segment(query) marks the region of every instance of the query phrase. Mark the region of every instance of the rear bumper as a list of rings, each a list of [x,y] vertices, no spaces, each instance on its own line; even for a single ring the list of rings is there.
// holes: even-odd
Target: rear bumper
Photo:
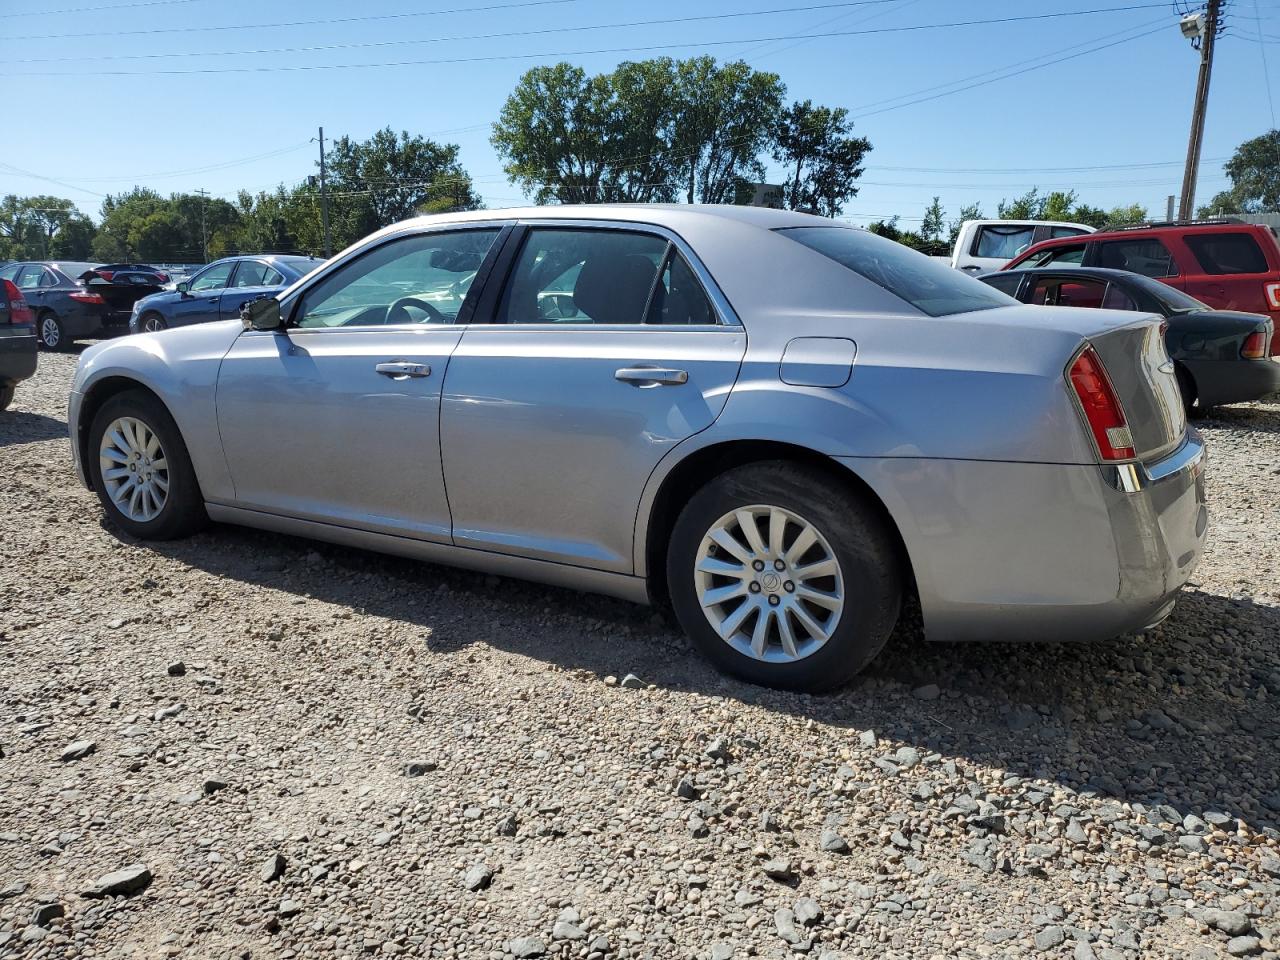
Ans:
[[[1267,359],[1245,360],[1217,360],[1183,361],[1195,382],[1201,406],[1208,406],[1257,400],[1280,390],[1280,356]]]
[[[942,641],[1054,641],[1106,639],[1153,625],[1169,613],[1178,593],[1195,570],[1208,533],[1203,476],[1205,450],[1198,436],[1191,433],[1176,452],[1155,465],[1117,467],[940,460],[844,459],[844,463],[871,485],[898,524],[913,568],[928,639]]]
[[[0,330],[0,385],[9,385],[32,377],[35,373],[37,365],[37,343],[34,327],[27,325],[16,325]]]

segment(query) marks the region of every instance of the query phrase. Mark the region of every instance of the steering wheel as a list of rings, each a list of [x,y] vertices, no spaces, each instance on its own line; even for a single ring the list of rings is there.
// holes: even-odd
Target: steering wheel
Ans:
[[[413,296],[405,296],[394,301],[388,308],[384,320],[384,324],[393,324],[413,322],[404,307],[413,306],[428,314],[429,322],[444,323],[450,323],[449,319],[432,304]],[[398,318],[397,313],[403,313],[405,317],[404,321]]]

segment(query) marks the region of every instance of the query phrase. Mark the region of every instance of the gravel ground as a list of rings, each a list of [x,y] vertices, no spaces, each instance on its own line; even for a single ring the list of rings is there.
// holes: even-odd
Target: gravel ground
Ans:
[[[715,675],[661,616],[619,602],[220,526],[177,544],[134,544],[103,524],[97,501],[74,481],[65,438],[65,402],[75,356],[47,355],[0,423],[0,696],[0,957],[519,957],[1016,957],[1112,958],[1280,955],[1280,640],[1280,403],[1234,406],[1207,422],[1214,537],[1195,584],[1161,630],[1092,646],[926,646],[908,621],[867,676],[836,696],[810,697],[759,690]]]

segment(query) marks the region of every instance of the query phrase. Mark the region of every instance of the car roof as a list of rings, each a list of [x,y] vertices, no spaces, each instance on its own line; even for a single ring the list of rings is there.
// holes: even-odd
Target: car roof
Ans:
[[[699,204],[582,204],[514,207],[420,216],[393,226],[404,227],[437,223],[459,223],[479,221],[532,219],[600,219],[672,227],[691,218],[717,218],[745,223],[768,229],[791,227],[820,226],[848,227],[848,224],[809,214],[752,206]]]
[[[1048,273],[1087,277],[1108,280],[1131,281],[1134,276],[1141,276],[1131,271],[1112,268],[1074,266],[1069,264],[1056,267],[1051,264],[1035,267],[1019,266],[1009,270],[986,272],[977,279],[984,279],[990,276],[1030,274],[1031,273]]]

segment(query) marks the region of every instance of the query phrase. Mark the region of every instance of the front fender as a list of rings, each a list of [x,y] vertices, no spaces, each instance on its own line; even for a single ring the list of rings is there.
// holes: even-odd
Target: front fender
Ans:
[[[129,387],[130,381],[152,392],[164,403],[181,432],[202,490],[206,497],[232,497],[232,488],[217,428],[215,395],[219,365],[243,327],[238,320],[126,337],[93,346],[82,355],[72,387],[69,422],[72,441],[79,451],[93,415],[106,397]]]

